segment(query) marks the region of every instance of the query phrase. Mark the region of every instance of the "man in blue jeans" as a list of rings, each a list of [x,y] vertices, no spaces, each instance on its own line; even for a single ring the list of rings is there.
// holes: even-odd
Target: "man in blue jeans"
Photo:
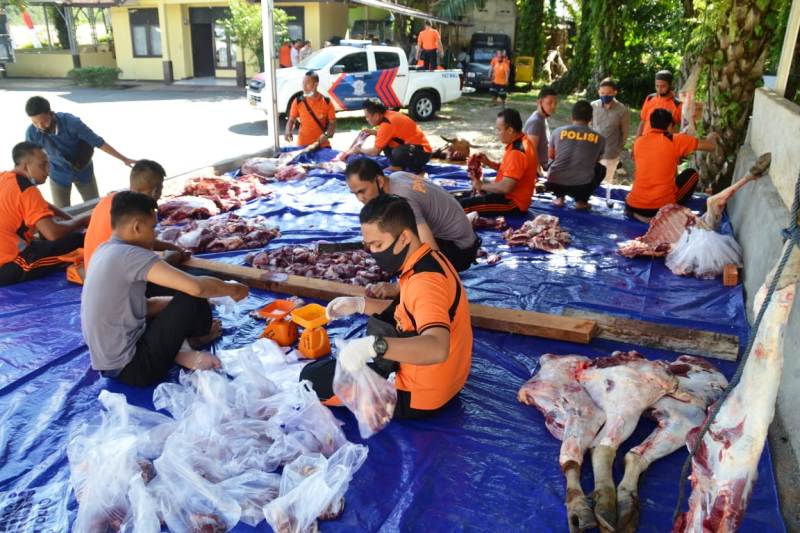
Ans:
[[[74,183],[84,202],[99,197],[92,161],[93,149],[97,148],[118,159],[131,168],[136,161],[125,157],[96,134],[77,117],[69,113],[53,112],[49,103],[44,97],[34,96],[26,102],[26,114],[30,117],[32,125],[28,127],[25,140],[42,146],[47,154],[50,162],[50,181],[53,203],[57,208],[70,206],[71,187]]]

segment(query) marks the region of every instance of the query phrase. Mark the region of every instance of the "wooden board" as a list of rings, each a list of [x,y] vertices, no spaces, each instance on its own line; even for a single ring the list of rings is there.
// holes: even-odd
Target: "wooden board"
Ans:
[[[606,315],[586,310],[568,308],[564,310],[565,316],[595,320],[598,326],[597,338],[633,344],[645,347],[664,349],[680,353],[720,359],[730,361],[736,361],[739,353],[739,338],[732,335],[654,323]]]
[[[591,319],[568,317],[535,312],[492,307],[478,304],[471,304],[470,309],[473,325],[479,328],[586,344],[590,342],[596,330],[596,322]],[[253,287],[275,292],[286,293],[302,297],[329,300],[339,296],[365,296],[365,288],[355,285],[284,274],[273,274],[264,270],[197,258],[192,258],[183,265],[188,268],[202,269],[217,277],[236,280]]]

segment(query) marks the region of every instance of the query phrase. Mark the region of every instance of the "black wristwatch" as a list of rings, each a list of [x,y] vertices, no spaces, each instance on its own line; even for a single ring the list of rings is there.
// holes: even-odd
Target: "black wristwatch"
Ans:
[[[376,353],[376,360],[382,359],[388,349],[388,344],[383,336],[377,336],[373,344],[373,348]]]

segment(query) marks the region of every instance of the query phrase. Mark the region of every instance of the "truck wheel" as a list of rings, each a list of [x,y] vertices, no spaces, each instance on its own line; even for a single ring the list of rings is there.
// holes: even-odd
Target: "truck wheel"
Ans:
[[[435,94],[429,91],[419,91],[412,96],[409,106],[409,113],[412,118],[417,121],[423,122],[432,120],[436,114],[437,106],[437,100]]]

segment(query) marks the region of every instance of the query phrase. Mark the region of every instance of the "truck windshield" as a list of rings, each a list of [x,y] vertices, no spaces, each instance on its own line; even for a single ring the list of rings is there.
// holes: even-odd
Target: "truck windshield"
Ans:
[[[497,49],[493,48],[475,48],[473,51],[473,56],[472,61],[479,63],[490,63],[492,58],[495,54]]]
[[[334,50],[323,48],[313,53],[298,64],[298,68],[309,70],[321,70],[340,55],[340,53]]]

